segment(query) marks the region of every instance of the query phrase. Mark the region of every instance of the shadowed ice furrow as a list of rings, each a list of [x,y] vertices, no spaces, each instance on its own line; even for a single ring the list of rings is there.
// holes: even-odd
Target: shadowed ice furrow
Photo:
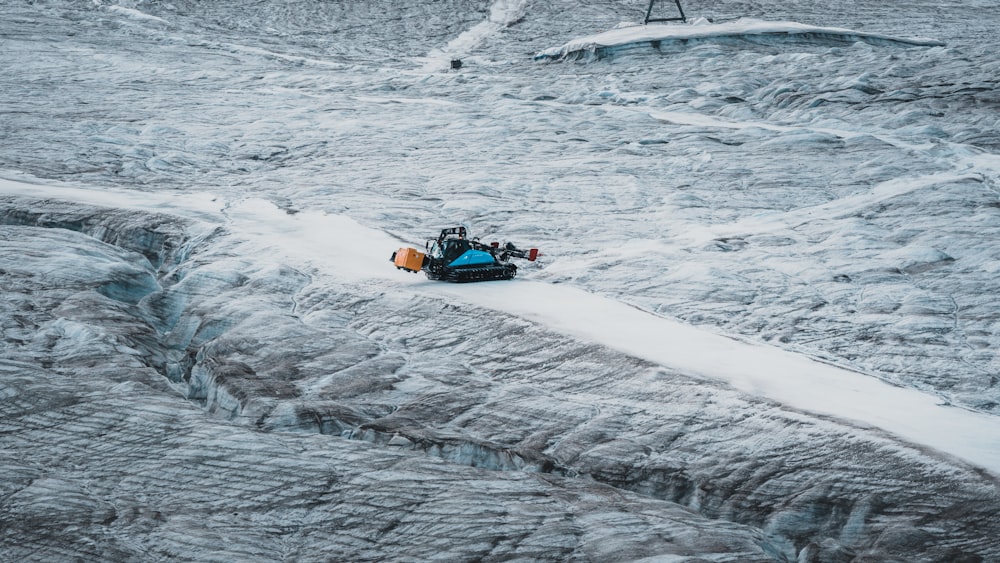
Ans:
[[[508,447],[515,449],[527,441],[575,473],[625,489],[687,505],[703,513],[760,527],[792,553],[812,552],[878,553],[880,537],[900,533],[915,518],[931,518],[930,513],[968,512],[969,518],[982,519],[995,501],[971,501],[993,486],[975,486],[956,497],[950,485],[937,489],[936,465],[917,461],[926,453],[896,445],[875,433],[827,426],[833,423],[773,407],[742,407],[742,398],[706,382],[694,382],[641,365],[625,368],[621,359],[593,362],[595,353],[563,353],[563,346],[577,346],[535,331],[511,339],[511,322],[495,318],[485,326],[481,317],[463,323],[457,315],[447,320],[454,329],[478,334],[476,351],[456,350],[447,357],[460,357],[479,368],[471,373],[454,373],[453,390],[402,407],[395,413],[407,420],[426,420],[435,427],[488,436],[507,430]],[[432,340],[443,328],[428,320],[422,329],[412,325],[412,317],[388,328],[367,322],[356,327],[376,338],[404,342],[412,354],[423,354],[423,340]],[[477,387],[491,387],[497,400],[488,399],[470,409],[447,409],[445,405],[461,405],[464,386],[482,378]],[[954,536],[965,527],[960,523],[943,534],[929,533],[923,548],[945,557]],[[541,371],[522,361],[509,350],[522,350],[531,361],[552,356],[565,359],[546,363]],[[549,410],[541,417],[531,403],[544,396]],[[437,318],[412,301],[413,317]],[[593,395],[576,374],[594,375]],[[988,542],[972,541],[976,549],[992,550]],[[867,508],[873,495],[885,503]],[[589,405],[587,409],[566,409],[567,404]],[[515,385],[531,389],[497,391]],[[495,338],[494,331],[508,335],[505,339]],[[702,449],[711,442],[711,455]],[[506,419],[519,424],[497,424]],[[365,314],[358,319],[380,317]]]
[[[513,474],[455,472],[447,465],[356,442],[278,433],[260,436],[241,426],[227,426],[166,395],[145,394],[145,411],[133,411],[134,395],[111,388],[82,399],[72,414],[80,423],[69,432],[53,433],[60,425],[16,429],[45,439],[31,446],[34,460],[61,451],[60,457],[32,467],[12,463],[5,452],[0,458],[6,479],[17,490],[4,494],[0,537],[6,553],[48,557],[92,555],[188,557],[195,548],[205,557],[278,558],[295,552],[305,559],[348,558],[366,560],[386,557],[429,558],[442,554],[440,545],[450,545],[450,557],[514,556],[549,559],[578,550],[595,558],[613,548],[598,527],[634,537],[618,549],[638,554],[702,551],[686,523],[691,515],[635,496],[626,511],[644,506],[640,519],[587,518],[583,515],[621,499],[621,493],[582,483],[552,483]],[[720,561],[764,560],[742,529],[731,525],[712,549]],[[150,440],[137,445],[132,428],[104,414],[110,410],[143,419]],[[37,370],[20,389],[35,397],[61,376]],[[106,446],[78,452],[66,448],[66,439]],[[77,386],[97,391],[102,381],[77,382]],[[458,541],[472,531],[483,544]],[[671,529],[675,533],[665,542],[662,533]],[[395,541],[380,541],[390,532]]]

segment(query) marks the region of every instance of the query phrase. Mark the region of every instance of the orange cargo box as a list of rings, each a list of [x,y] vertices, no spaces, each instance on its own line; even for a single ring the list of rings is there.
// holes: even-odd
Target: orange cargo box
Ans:
[[[425,254],[413,248],[401,248],[396,253],[394,264],[399,268],[415,272],[420,271],[424,260]]]

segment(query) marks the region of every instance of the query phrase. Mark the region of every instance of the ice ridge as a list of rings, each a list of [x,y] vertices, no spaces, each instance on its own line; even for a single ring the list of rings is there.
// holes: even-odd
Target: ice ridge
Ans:
[[[731,22],[713,23],[703,19],[694,20],[687,24],[669,24],[623,25],[607,31],[570,40],[562,45],[546,49],[536,54],[534,60],[557,60],[590,56],[599,57],[614,50],[631,46],[649,45],[658,48],[665,43],[687,43],[703,40],[723,41],[728,40],[779,43],[791,41],[826,41],[849,42],[861,41],[876,44],[890,44],[912,46],[943,46],[943,42],[934,39],[918,37],[899,37],[835,27],[822,27],[786,21],[766,21],[748,18],[742,18]]]

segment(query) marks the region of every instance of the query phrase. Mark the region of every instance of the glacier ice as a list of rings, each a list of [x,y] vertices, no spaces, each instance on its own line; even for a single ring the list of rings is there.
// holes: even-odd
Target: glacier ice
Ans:
[[[998,416],[997,293],[1000,176],[995,5],[979,0],[948,9],[930,0],[897,5],[873,2],[700,3],[695,13],[722,23],[744,17],[848,29],[873,37],[933,37],[941,46],[854,41],[710,40],[620,51],[606,59],[548,64],[531,60],[540,51],[641,17],[642,6],[619,2],[245,2],[9,2],[0,7],[0,287],[0,550],[5,558],[82,559],[608,560],[841,561],[856,559],[942,561],[999,559],[996,474],[978,463],[851,417],[768,399],[764,389],[666,365],[556,326],[507,286],[482,291],[493,299],[393,273],[381,246],[410,243],[453,224],[543,247],[543,261],[521,271],[526,283],[577,292],[755,346],[765,344],[928,396],[968,416]],[[987,432],[954,438],[1000,451]],[[428,64],[458,53],[461,70]]]

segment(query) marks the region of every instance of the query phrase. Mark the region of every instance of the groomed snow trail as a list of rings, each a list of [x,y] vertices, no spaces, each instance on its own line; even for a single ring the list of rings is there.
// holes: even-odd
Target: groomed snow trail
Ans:
[[[445,47],[434,50],[425,57],[425,62],[422,71],[429,72],[447,70],[452,59],[460,59],[470,53],[479,45],[491,36],[501,32],[505,28],[515,23],[523,16],[527,6],[526,0],[497,0],[490,6],[490,14],[488,18],[460,34],[449,42]]]
[[[572,286],[529,281],[530,273],[513,281],[457,285],[428,281],[425,277],[395,270],[387,259],[399,246],[412,244],[366,227],[345,216],[305,212],[293,214],[259,198],[227,203],[209,194],[145,194],[34,184],[0,179],[0,194],[49,198],[170,213],[195,220],[225,224],[228,230],[257,249],[260,259],[312,268],[340,283],[367,285],[376,291],[409,293],[415,296],[436,296],[521,317],[563,334],[602,345],[695,376],[723,381],[742,391],[798,409],[882,429],[911,443],[924,445],[1000,475],[1000,418],[948,405],[933,395],[884,383],[878,379],[764,345],[746,343],[643,311],[634,307]]]

